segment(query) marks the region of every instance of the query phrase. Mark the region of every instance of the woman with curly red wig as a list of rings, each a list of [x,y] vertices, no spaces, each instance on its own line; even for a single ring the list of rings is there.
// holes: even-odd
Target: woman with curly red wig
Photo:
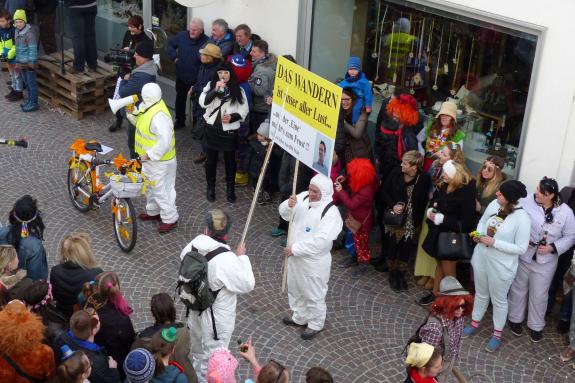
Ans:
[[[370,232],[374,221],[373,206],[374,198],[377,188],[377,175],[374,167],[370,160],[363,158],[356,158],[347,164],[347,180],[349,192],[343,189],[342,183],[346,180],[344,176],[338,177],[335,184],[334,202],[343,204],[347,211],[348,216],[346,220],[346,225],[350,230],[355,231],[353,237],[357,255],[357,260],[359,266],[352,275],[355,279],[361,277],[367,270],[371,256],[368,245]],[[356,260],[350,257],[341,266],[349,267],[355,264]],[[355,229],[350,221],[356,221]],[[359,223],[359,229],[357,229],[357,223]]]
[[[473,296],[467,291],[462,286],[456,278],[448,276],[441,280],[440,287],[440,293],[435,299],[432,305],[431,314],[425,324],[419,329],[419,335],[422,341],[442,350],[444,358],[451,361],[455,361],[460,351],[462,334],[464,326],[465,318],[470,316],[473,309]]]

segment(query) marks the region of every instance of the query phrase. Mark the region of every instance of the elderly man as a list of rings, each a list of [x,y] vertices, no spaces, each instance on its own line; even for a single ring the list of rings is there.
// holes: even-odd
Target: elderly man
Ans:
[[[175,122],[174,129],[184,128],[186,119],[186,104],[188,92],[196,81],[197,75],[201,64],[199,51],[206,43],[208,38],[204,33],[204,24],[202,20],[198,18],[193,18],[190,23],[187,31],[181,31],[169,40],[167,46],[167,52],[169,59],[176,64],[176,82],[175,87],[176,91],[175,110]]]
[[[235,41],[233,47],[233,54],[239,54],[246,59],[250,58],[250,54],[252,47],[253,41],[260,40],[259,36],[255,34],[252,34],[251,30],[249,26],[245,24],[239,24],[234,30],[235,37]]]
[[[151,181],[147,194],[146,212],[139,215],[140,219],[144,221],[160,221],[159,233],[164,234],[175,228],[179,217],[175,203],[176,199],[175,183],[177,166],[174,131],[170,113],[165,103],[162,99],[162,93],[158,84],[148,83],[142,89],[142,102],[136,110],[127,115],[130,122],[136,126],[135,147],[136,152],[143,162],[142,169],[143,174]]]
[[[292,235],[285,249],[285,254],[288,258],[287,262],[288,270],[288,295],[290,308],[293,312],[293,316],[287,316],[282,319],[284,324],[295,326],[308,326],[300,336],[305,340],[311,339],[323,329],[327,310],[325,299],[327,292],[331,266],[331,256],[330,252],[333,243],[342,229],[343,223],[339,211],[332,201],[333,185],[330,179],[324,175],[318,174],[311,179],[308,191],[293,195],[279,206],[279,213],[283,219],[288,220],[292,214]]]
[[[271,108],[275,73],[277,62],[277,57],[269,53],[268,43],[263,40],[257,40],[252,43],[252,47],[250,52],[253,62],[253,70],[248,82],[252,91],[253,97],[253,106],[250,110],[250,129],[251,133],[255,133],[263,121],[270,116]]]
[[[220,48],[223,58],[225,59],[232,53],[234,42],[234,33],[229,28],[228,24],[225,20],[221,19],[217,19],[212,22],[212,34],[208,41],[216,45]]]

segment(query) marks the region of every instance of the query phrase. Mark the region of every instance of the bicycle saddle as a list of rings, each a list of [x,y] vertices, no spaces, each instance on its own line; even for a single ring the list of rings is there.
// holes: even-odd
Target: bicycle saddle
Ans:
[[[101,144],[97,142],[89,142],[85,144],[85,149],[89,151],[103,152],[102,148]]]

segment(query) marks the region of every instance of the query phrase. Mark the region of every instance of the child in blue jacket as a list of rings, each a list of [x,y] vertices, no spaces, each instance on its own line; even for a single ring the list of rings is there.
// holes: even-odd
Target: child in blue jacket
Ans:
[[[26,11],[19,9],[14,13],[15,37],[16,54],[15,59],[16,63],[20,65],[21,74],[28,91],[28,100],[23,104],[20,105],[23,112],[31,112],[39,109],[38,96],[37,76],[36,74],[38,50],[38,37],[35,31],[27,22]]]
[[[7,65],[11,80],[11,92],[4,97],[10,101],[15,101],[22,98],[22,84],[19,69],[14,60],[16,53],[15,43],[14,41],[15,29],[12,25],[12,18],[10,14],[7,10],[3,9],[0,12],[0,61],[7,62]]]
[[[370,113],[372,109],[372,96],[371,85],[369,81],[361,70],[361,62],[359,57],[351,56],[348,61],[347,71],[344,78],[338,85],[343,88],[351,88],[357,97],[352,113],[352,124],[355,124],[359,118],[362,108],[365,107],[366,112]]]

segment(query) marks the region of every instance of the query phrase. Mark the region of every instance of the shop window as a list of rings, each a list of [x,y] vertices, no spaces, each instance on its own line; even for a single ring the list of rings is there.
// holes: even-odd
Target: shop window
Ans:
[[[156,27],[162,28],[165,32],[168,39],[179,32],[187,28],[187,8],[179,4],[173,0],[152,0],[152,24]],[[168,78],[175,80],[175,64],[168,60],[165,44],[164,46],[160,51],[161,66],[162,70],[161,75]]]
[[[488,155],[499,155],[505,162],[504,172],[512,177],[516,176],[518,151],[520,144],[537,40],[538,36],[450,13],[437,8],[401,0],[315,0],[310,61],[312,71],[334,81],[345,76],[347,59],[351,54],[362,58],[362,70],[373,84],[375,103],[369,120],[375,121],[382,100],[390,95],[394,87],[403,87],[415,97],[421,112],[430,120],[436,115],[442,101],[450,99],[458,103],[458,122],[465,135],[463,147],[468,167],[475,173]]]
[[[130,17],[134,15],[142,16],[142,0],[98,0],[98,14],[96,20],[96,27],[97,45],[99,50],[106,52],[113,48],[121,48],[122,39],[127,29],[127,22]]]

